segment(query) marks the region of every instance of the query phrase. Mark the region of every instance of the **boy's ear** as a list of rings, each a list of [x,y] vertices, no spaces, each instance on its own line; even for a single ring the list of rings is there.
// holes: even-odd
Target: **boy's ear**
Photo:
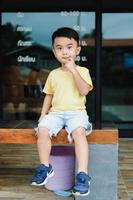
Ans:
[[[81,47],[79,45],[77,48],[77,54],[78,56],[81,50]]]
[[[53,47],[52,49],[53,53],[55,53]]]
[[[54,47],[52,50],[54,55],[55,55],[55,52]]]

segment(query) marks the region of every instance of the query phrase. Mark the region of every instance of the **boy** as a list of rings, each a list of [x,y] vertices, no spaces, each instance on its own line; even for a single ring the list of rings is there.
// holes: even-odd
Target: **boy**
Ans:
[[[51,138],[54,134],[55,137],[64,126],[68,134],[68,140],[71,142],[73,138],[75,145],[75,151],[78,164],[78,173],[77,173],[75,186],[73,187],[72,192],[75,195],[79,195],[83,196],[88,195],[90,191],[89,186],[91,178],[88,175],[88,145],[86,135],[90,134],[92,130],[92,126],[89,122],[85,106],[85,97],[88,93],[93,88],[91,79],[89,73],[88,69],[83,67],[77,66],[75,63],[76,56],[80,53],[81,48],[79,44],[79,37],[76,31],[72,29],[67,27],[63,27],[55,31],[52,36],[52,40],[53,52],[56,58],[60,63],[61,66],[57,69],[53,70],[48,77],[45,85],[43,91],[46,95],[44,99],[41,115],[39,119],[37,139],[37,144],[41,166],[40,164],[36,170],[36,173],[31,182],[32,185],[36,185],[38,186],[45,185],[48,179],[54,175],[54,172],[51,165],[49,163],[49,159],[51,148]]]

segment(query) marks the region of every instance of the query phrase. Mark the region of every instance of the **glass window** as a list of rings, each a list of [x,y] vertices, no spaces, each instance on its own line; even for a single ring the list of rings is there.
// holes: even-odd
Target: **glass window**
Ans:
[[[78,32],[80,36],[82,49],[81,54],[77,58],[77,63],[82,66],[89,68],[93,81],[94,79],[94,43],[95,16],[95,12],[64,11],[60,12],[13,12],[15,13],[4,12],[1,14],[2,20],[2,40],[1,50],[2,54],[2,65],[0,69],[1,91],[2,97],[1,106],[0,104],[1,112],[1,120],[37,120],[41,110],[42,104],[42,89],[44,85],[48,75],[51,70],[59,66],[53,55],[51,47],[51,35],[57,28],[67,26],[74,28]],[[91,120],[92,121],[94,117],[94,92],[87,96],[87,110],[90,114]]]
[[[102,78],[101,76],[102,84],[102,122],[112,121],[117,123],[119,127],[131,128],[133,120],[133,28],[132,24],[133,20],[133,13],[127,13],[119,14],[121,13],[113,14],[109,13],[102,15],[102,25],[103,23],[102,30]]]

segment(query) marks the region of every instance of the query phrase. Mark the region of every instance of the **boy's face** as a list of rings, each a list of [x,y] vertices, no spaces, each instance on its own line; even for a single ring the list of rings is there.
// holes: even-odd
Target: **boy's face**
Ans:
[[[72,38],[71,39],[66,37],[56,37],[54,41],[53,47],[53,51],[55,56],[59,62],[63,65],[64,65],[71,57],[74,61],[76,57],[80,52],[80,49],[82,49],[78,46],[77,41]]]

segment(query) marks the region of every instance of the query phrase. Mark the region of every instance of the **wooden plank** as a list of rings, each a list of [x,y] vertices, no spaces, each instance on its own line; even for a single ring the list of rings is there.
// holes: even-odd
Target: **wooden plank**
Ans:
[[[36,142],[36,138],[34,133],[34,129],[0,129],[0,143],[5,143],[24,144],[35,144]],[[93,130],[91,134],[87,136],[87,140],[89,144],[118,144],[118,130],[116,129],[101,129],[99,130]],[[52,137],[52,144],[69,144],[68,140],[67,139],[67,134],[65,130],[63,128],[56,137]]]

